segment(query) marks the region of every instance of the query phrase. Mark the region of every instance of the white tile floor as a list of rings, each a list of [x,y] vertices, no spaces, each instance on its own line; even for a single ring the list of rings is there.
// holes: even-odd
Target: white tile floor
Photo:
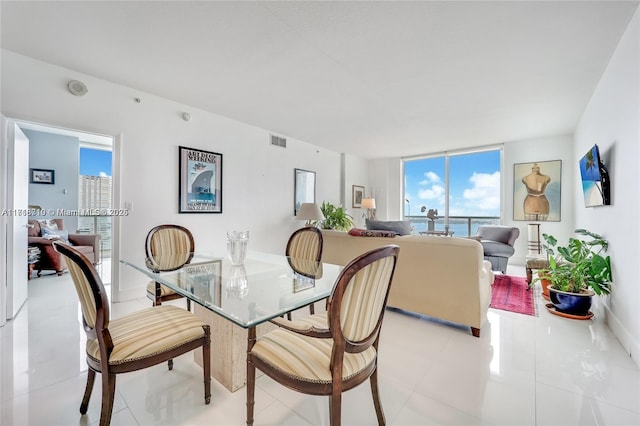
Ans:
[[[550,315],[538,297],[539,317],[533,317],[491,309],[480,339],[471,336],[468,329],[440,324],[392,311],[386,313],[381,340],[379,366],[382,402],[389,425],[640,425],[640,371],[596,313],[596,317],[589,321],[569,320]],[[29,301],[16,319],[0,329],[0,425],[50,425],[97,424],[99,418],[100,387],[97,382],[87,416],[81,416],[78,411],[85,384],[84,337],[77,300],[69,275],[47,276],[29,281]],[[245,390],[231,393],[213,380],[211,405],[204,406],[201,371],[188,354],[176,359],[173,372],[162,365],[138,372],[118,376],[116,398],[112,425],[241,425],[245,423]],[[328,425],[328,402],[326,397],[306,396],[287,389],[265,377],[257,380],[255,425]],[[369,386],[365,384],[343,395],[343,424],[372,425],[376,422]],[[143,293],[138,300],[113,305],[113,317],[150,305]],[[524,276],[524,268],[510,267],[509,274]]]

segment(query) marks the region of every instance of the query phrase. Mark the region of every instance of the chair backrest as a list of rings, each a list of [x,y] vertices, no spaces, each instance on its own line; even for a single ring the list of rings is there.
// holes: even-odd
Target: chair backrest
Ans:
[[[315,227],[305,227],[295,231],[290,237],[287,244],[285,252],[287,256],[295,258],[311,260],[319,262],[322,256],[323,242],[323,237],[321,231]]]
[[[521,231],[517,227],[501,226],[496,225],[492,226],[486,226],[481,226],[478,228],[477,235],[484,239],[499,242],[513,246]]]
[[[311,278],[321,278],[322,274],[322,264],[319,262],[322,256],[323,244],[323,236],[319,229],[314,227],[306,227],[297,230],[291,235],[288,241],[285,252],[291,267],[298,273]]]
[[[85,331],[89,339],[98,339],[102,347],[105,337],[103,333],[108,333],[109,319],[109,305],[106,291],[98,274],[91,262],[81,253],[64,242],[55,240],[52,244],[55,250],[64,257],[70,274],[74,283],[81,306]]]
[[[169,271],[176,270],[180,268],[191,261],[195,247],[194,239],[192,233],[186,228],[178,225],[168,224],[157,226],[151,229],[147,235],[145,243],[145,251],[148,261],[147,266],[156,271]]]
[[[398,255],[400,248],[396,245],[388,245],[370,251],[352,260],[343,270],[338,278],[329,301],[328,312],[328,320],[335,347],[333,352],[347,352],[356,353],[364,351],[372,345],[376,347]]]

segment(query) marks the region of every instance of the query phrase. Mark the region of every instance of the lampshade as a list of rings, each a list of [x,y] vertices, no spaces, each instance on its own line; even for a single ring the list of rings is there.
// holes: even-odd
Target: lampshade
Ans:
[[[322,212],[317,204],[313,203],[302,203],[298,212],[296,216],[295,216],[297,220],[317,221],[324,220],[325,218]]]
[[[371,209],[375,209],[376,207],[376,203],[374,198],[363,198],[361,201],[361,208]]]

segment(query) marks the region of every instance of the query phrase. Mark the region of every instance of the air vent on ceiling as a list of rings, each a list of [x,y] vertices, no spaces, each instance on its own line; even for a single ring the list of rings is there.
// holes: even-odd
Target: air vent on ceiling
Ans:
[[[280,147],[285,148],[286,148],[286,138],[277,136],[275,135],[271,135],[271,145]]]

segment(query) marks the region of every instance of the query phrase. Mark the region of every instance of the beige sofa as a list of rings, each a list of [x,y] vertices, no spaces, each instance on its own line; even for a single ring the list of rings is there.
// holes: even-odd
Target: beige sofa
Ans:
[[[383,237],[364,237],[352,236],[345,232],[323,230],[323,262],[344,265],[357,256],[369,250],[388,244],[396,244],[401,248],[389,297],[389,306],[468,326],[474,336],[479,337],[491,300],[491,287],[494,277],[490,263],[484,260],[482,245],[474,239],[412,235],[389,238]]]

